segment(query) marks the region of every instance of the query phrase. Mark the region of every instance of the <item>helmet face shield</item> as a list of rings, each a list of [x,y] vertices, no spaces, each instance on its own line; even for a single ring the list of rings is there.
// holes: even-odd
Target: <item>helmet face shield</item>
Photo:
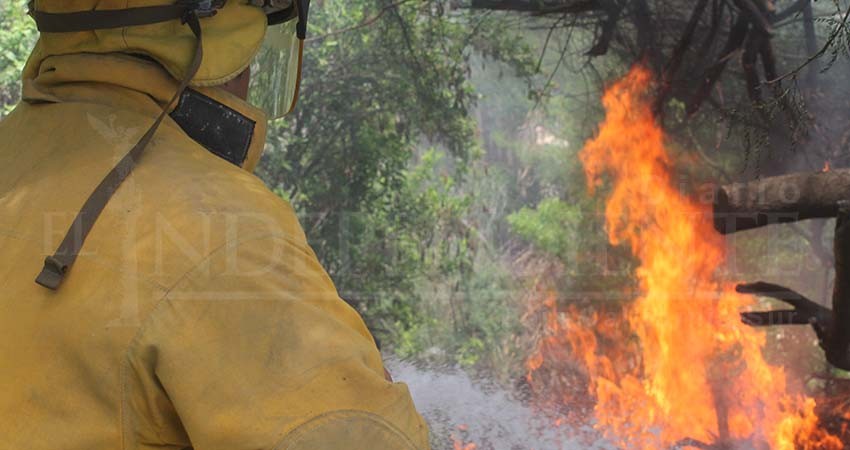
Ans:
[[[289,11],[281,11],[281,14],[269,14],[270,23],[262,46],[251,64],[251,75],[248,101],[265,111],[270,119],[280,118],[290,112],[294,107],[297,100],[300,82],[308,3],[306,0],[296,0]]]

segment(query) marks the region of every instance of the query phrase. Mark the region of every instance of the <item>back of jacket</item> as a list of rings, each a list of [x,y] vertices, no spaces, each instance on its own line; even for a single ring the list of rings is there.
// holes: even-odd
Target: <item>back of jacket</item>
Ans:
[[[405,384],[386,381],[376,345],[357,313],[341,300],[309,246],[290,206],[267,190],[253,175],[201,147],[169,119],[162,125],[138,167],[119,189],[93,228],[78,259],[58,292],[45,289],[34,282],[45,257],[53,252],[92,189],[146,130],[174,89],[174,79],[155,62],[123,54],[86,52],[45,57],[25,83],[24,100],[0,125],[0,448],[85,450],[144,449],[427,449],[427,428],[415,410]],[[254,147],[264,139],[261,115],[239,100],[212,89],[198,89],[256,120]]]

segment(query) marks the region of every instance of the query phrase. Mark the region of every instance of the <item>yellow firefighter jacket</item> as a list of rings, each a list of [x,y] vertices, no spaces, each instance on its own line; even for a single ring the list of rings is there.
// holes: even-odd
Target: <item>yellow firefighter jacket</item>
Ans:
[[[263,34],[264,17],[253,8],[232,0],[221,15],[204,22],[206,57],[194,89],[256,121],[247,158],[241,168],[213,154],[186,135],[170,118],[161,126],[140,163],[106,207],[82,248],[82,253],[57,292],[34,283],[45,256],[53,253],[80,207],[99,181],[142,135],[174,92],[177,74],[191,53],[191,35],[177,24],[41,37],[24,73],[24,100],[0,125],[0,449],[52,450],[185,449],[208,450],[427,449],[427,427],[415,410],[406,385],[385,380],[379,351],[358,314],[339,298],[332,283],[308,245],[291,207],[250,174],[263,146],[265,127],[262,113],[217,88],[201,87],[231,78],[245,67]],[[79,9],[151,1],[39,1],[45,8]]]

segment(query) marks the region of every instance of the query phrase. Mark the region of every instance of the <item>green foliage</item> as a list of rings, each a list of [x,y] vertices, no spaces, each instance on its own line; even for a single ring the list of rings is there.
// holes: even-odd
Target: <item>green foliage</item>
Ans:
[[[292,116],[272,125],[267,150],[258,173],[279,194],[293,203],[316,251],[344,297],[359,308],[374,331],[404,354],[418,354],[439,343],[427,337],[448,320],[456,325],[448,336],[467,336],[478,331],[469,321],[470,312],[459,306],[474,266],[475,252],[471,247],[472,230],[464,221],[471,204],[470,194],[462,190],[472,162],[481,154],[470,113],[478,96],[468,79],[471,55],[476,52],[497,56],[526,74],[530,65],[527,49],[503,28],[501,19],[451,10],[448,1],[406,2],[387,8],[370,1],[329,1],[312,10],[310,40],[305,51],[304,76],[299,104]],[[461,359],[471,363],[482,347],[469,339]]]
[[[575,237],[579,221],[582,215],[576,204],[570,205],[556,198],[547,198],[540,202],[536,209],[524,208],[508,217],[508,222],[519,235],[532,243],[543,251],[564,259],[575,252],[577,241]]]
[[[34,24],[30,17],[26,14],[27,9],[26,0],[0,0],[0,119],[20,100],[20,74],[36,38],[36,32]]]

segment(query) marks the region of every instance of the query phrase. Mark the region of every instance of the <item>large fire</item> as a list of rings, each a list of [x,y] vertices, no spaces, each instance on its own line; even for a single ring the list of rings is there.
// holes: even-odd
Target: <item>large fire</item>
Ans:
[[[610,244],[627,244],[640,264],[636,274],[640,293],[624,308],[589,314],[576,310],[560,311],[552,298],[547,303],[546,335],[528,361],[529,381],[534,386],[536,372],[552,358],[568,358],[583,371],[593,400],[594,427],[623,449],[705,448],[730,449],[766,448],[783,450],[844,448],[838,439],[819,429],[813,400],[790,390],[783,369],[768,364],[762,354],[766,334],[740,324],[739,312],[752,304],[752,299],[734,292],[734,284],[721,280],[717,272],[724,260],[722,240],[711,228],[707,208],[683,195],[674,184],[671,157],[665,145],[664,136],[653,115],[649,95],[653,77],[648,70],[638,65],[606,91],[602,101],[607,115],[596,136],[586,144],[580,155],[585,168],[589,191],[593,193],[607,180],[611,183],[605,214]],[[572,396],[561,392],[557,401],[568,402]]]

